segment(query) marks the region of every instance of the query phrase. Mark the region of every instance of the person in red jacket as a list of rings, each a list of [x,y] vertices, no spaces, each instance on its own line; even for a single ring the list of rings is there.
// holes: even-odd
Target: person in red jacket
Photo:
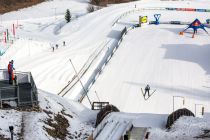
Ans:
[[[9,79],[9,84],[13,84],[13,80],[15,80],[14,71],[12,71],[16,69],[13,67],[13,65],[14,61],[12,60],[11,60],[8,65],[8,69]]]

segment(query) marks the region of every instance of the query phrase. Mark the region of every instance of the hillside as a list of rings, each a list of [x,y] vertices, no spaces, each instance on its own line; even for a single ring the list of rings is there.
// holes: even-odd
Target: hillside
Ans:
[[[36,140],[42,140],[65,139],[63,138],[69,139],[82,140],[87,138],[90,134],[93,128],[91,122],[95,123],[94,122],[95,117],[94,112],[88,109],[79,103],[71,101],[68,101],[62,98],[57,97],[43,91],[39,91],[39,108],[33,109],[28,109],[23,111],[22,109],[0,110],[0,123],[1,121],[0,130],[0,140],[8,140],[10,137],[10,133],[8,129],[9,126],[14,126],[14,140],[20,139],[29,140],[29,139]]]
[[[64,139],[71,140],[87,139],[94,129],[94,123],[97,111],[92,111],[86,107],[90,107],[90,101],[85,97],[81,105],[81,96],[88,95],[91,102],[98,101],[107,101],[111,104],[115,105],[121,112],[114,114],[107,119],[113,128],[118,128],[120,122],[128,121],[139,127],[151,127],[151,134],[149,139],[152,140],[194,139],[203,134],[203,130],[210,130],[209,119],[210,105],[209,101],[210,81],[209,77],[210,71],[209,55],[210,51],[210,42],[208,34],[200,29],[193,39],[191,30],[180,36],[179,32],[184,30],[187,25],[172,25],[170,21],[174,21],[191,22],[197,18],[204,24],[210,16],[210,12],[182,11],[169,11],[168,8],[187,8],[210,9],[210,0],[204,0],[169,1],[149,0],[143,0],[135,2],[111,5],[91,13],[87,13],[87,7],[90,0],[54,0],[41,3],[34,6],[11,12],[1,15],[0,30],[0,48],[6,52],[0,58],[0,69],[6,69],[9,61],[14,60],[14,66],[16,71],[31,72],[37,87],[40,106],[38,112],[23,112],[15,110],[0,110],[0,140],[1,136],[7,138],[11,137],[7,126],[15,125],[15,140],[23,135],[25,139],[40,140]],[[168,114],[180,108],[187,108],[193,112],[196,117],[192,118],[182,118],[173,126],[171,131],[165,130],[165,124]],[[160,21],[160,25],[147,24],[141,28],[129,28],[135,26],[138,22],[140,16],[147,16],[149,21],[154,21],[154,14],[161,14]],[[108,140],[106,135],[117,133],[119,129],[110,133],[112,127],[107,127],[100,136],[99,140]],[[153,93],[147,99],[142,93],[146,84],[149,84]],[[64,135],[60,136],[54,135],[56,131],[53,129],[59,126],[65,126]],[[71,10],[72,18],[71,22],[66,23],[64,16],[67,9]],[[64,97],[60,97],[62,94],[57,95],[66,85],[70,85]],[[125,36],[119,41],[121,33],[127,27],[129,30]],[[3,34],[8,30],[10,39],[15,39],[4,42],[6,35]],[[76,83],[72,82],[77,80],[75,69],[79,73],[81,81]],[[90,81],[96,71],[100,71],[90,85]],[[14,36],[12,29],[13,25],[17,28]],[[103,61],[103,69],[97,69],[97,68]],[[120,45],[112,52],[115,44]],[[201,116],[202,107],[206,108]],[[85,93],[83,88],[88,89],[88,93]],[[106,56],[109,60],[104,62]],[[205,29],[210,33],[210,28]],[[59,47],[54,47],[57,43]]]
[[[2,14],[8,12],[17,10],[23,8],[29,7],[36,4],[43,2],[45,0],[1,0],[0,3],[0,14]]]

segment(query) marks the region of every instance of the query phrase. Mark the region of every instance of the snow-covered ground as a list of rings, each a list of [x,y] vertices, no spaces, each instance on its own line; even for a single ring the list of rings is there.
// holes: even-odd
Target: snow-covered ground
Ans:
[[[96,112],[93,112],[77,102],[69,101],[55,95],[50,94],[43,91],[39,91],[39,102],[40,108],[36,111],[27,111],[5,110],[0,110],[0,135],[2,135],[6,138],[10,138],[9,126],[14,126],[14,139],[16,140],[22,138],[26,140],[32,139],[35,140],[51,140],[55,139],[48,134],[45,128],[54,129],[46,123],[49,119],[53,119],[55,124],[57,123],[54,119],[57,114],[64,116],[68,120],[69,126],[67,129],[68,130],[67,139],[75,139],[82,140],[87,138],[91,133],[93,129],[93,123],[96,117]]]
[[[185,106],[193,111],[194,111],[194,104],[202,103],[205,107],[206,111],[210,112],[209,95],[209,69],[210,63],[206,60],[210,59],[208,55],[210,51],[208,43],[210,43],[209,37],[206,33],[201,31],[194,39],[191,38],[192,34],[185,33],[183,37],[178,34],[186,26],[174,25],[150,25],[144,28],[137,28],[129,32],[125,37],[122,43],[114,56],[95,83],[88,94],[91,100],[98,101],[98,97],[101,101],[108,101],[112,104],[116,105],[121,111],[139,113],[168,113],[172,112],[173,96],[181,96],[185,98]],[[143,90],[147,83],[151,86],[151,90],[157,90],[149,99],[145,101],[141,92],[141,87]],[[175,98],[175,109],[182,107],[182,98]],[[99,97],[94,93],[96,90]]]
[[[118,33],[118,29],[138,22],[138,15],[147,15],[150,21],[154,19],[152,14],[161,13],[160,21],[166,21],[177,20],[191,22],[197,17],[203,22],[210,17],[210,13],[186,12],[151,10],[146,10],[132,13],[119,20],[115,26],[112,26],[118,17],[127,11],[134,10],[136,5],[137,9],[152,7],[173,7],[206,8],[210,9],[210,1],[206,0],[186,1],[167,1],[145,0],[130,3],[113,5],[89,14],[86,14],[87,1],[61,0],[54,0],[42,3],[38,5],[2,15],[0,18],[1,32],[8,28],[11,35],[11,30],[12,24],[18,25],[16,39],[4,55],[0,57],[0,68],[6,68],[9,60],[13,59],[16,70],[23,71],[31,71],[39,90],[40,104],[42,109],[46,108],[48,101],[52,107],[51,111],[55,113],[59,112],[65,107],[69,114],[75,114],[75,120],[68,118],[74,127],[67,128],[71,132],[85,128],[83,137],[87,131],[88,135],[93,127],[85,123],[88,121],[94,119],[95,113],[90,112],[87,108],[71,105],[75,103],[69,100],[70,104],[51,94],[58,94],[74,76],[75,73],[69,61],[70,58],[78,72],[89,58],[104,42],[115,40]],[[194,112],[196,104],[203,104],[206,113],[210,111],[209,104],[210,97],[209,92],[209,72],[210,68],[209,57],[210,50],[209,48],[210,40],[208,35],[201,31],[192,39],[190,33],[186,33],[182,36],[177,35],[187,26],[175,25],[149,25],[142,28],[137,28],[128,32],[118,49],[90,90],[88,94],[92,101],[98,101],[95,92],[96,91],[101,101],[108,101],[112,104],[117,106],[122,112],[136,113],[167,114],[173,112],[173,96],[180,96],[185,97],[185,102],[184,106]],[[34,137],[38,135],[44,139],[51,139],[41,127],[45,124],[40,121],[48,116],[43,113],[32,113],[27,115],[26,123],[32,119],[40,125],[35,126],[29,122],[27,131],[25,137]],[[24,113],[13,111],[1,111],[2,125],[0,132],[9,137],[8,129],[8,125],[15,124],[20,128],[21,117]],[[174,139],[181,134],[180,139],[187,139],[191,138],[200,133],[188,133],[190,137],[182,138],[187,133],[175,130],[176,134],[173,135],[161,129],[156,130],[152,129],[151,139],[163,139],[162,134],[167,135],[167,139]],[[150,84],[152,90],[157,90],[149,99],[145,101],[142,95],[141,90],[146,84]],[[78,84],[75,89],[69,92],[65,97],[66,98],[75,100],[75,96],[79,93],[81,86]],[[198,127],[200,120],[205,124],[206,120],[197,118],[193,119],[184,118],[180,122],[187,121]],[[72,16],[72,21],[66,25],[64,18],[66,9],[70,9]],[[182,98],[175,97],[174,104],[175,109],[182,107]],[[197,116],[200,116],[201,106],[197,105]],[[52,52],[51,44],[60,46]],[[178,122],[174,128],[186,128],[189,124],[185,126],[179,126]],[[143,114],[131,114],[137,118],[141,118]],[[89,104],[85,98],[83,103],[89,108]],[[143,122],[142,119],[137,119],[140,127]],[[162,124],[163,120],[161,119],[153,124]],[[163,128],[163,125],[154,125],[152,127]],[[199,132],[207,126],[202,124]],[[31,129],[36,130],[37,133],[29,133]],[[85,118],[88,116],[94,116],[93,118]],[[21,131],[17,128],[16,134]],[[15,121],[12,116],[17,116]],[[63,41],[67,43],[63,47]],[[1,41],[1,47],[5,47]],[[62,105],[56,104],[55,102],[61,103]],[[3,40],[3,33],[0,37]],[[147,122],[148,126],[152,122]],[[83,82],[87,79],[82,78]]]

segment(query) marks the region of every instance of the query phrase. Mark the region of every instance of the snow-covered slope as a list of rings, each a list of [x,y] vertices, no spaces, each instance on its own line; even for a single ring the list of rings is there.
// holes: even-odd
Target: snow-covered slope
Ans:
[[[93,129],[92,124],[93,126],[96,115],[96,113],[88,109],[79,103],[78,102],[68,101],[62,98],[43,91],[39,91],[39,101],[40,109],[36,109],[35,111],[29,111],[7,110],[0,110],[0,120],[1,124],[0,135],[2,135],[6,138],[10,138],[9,126],[14,126],[14,138],[19,139],[22,137],[27,140],[29,139],[40,140],[55,139],[56,137],[53,138],[48,132],[45,128],[53,129],[57,128],[49,122],[58,124],[58,127],[65,127],[63,126],[59,126],[61,122],[66,120],[69,126],[66,128],[68,133],[66,134],[66,138],[81,139],[86,139],[90,134]],[[61,118],[57,119],[56,118],[58,114],[64,117],[65,119]],[[59,119],[62,121],[58,123],[58,122]],[[57,132],[58,134],[61,132]]]
[[[209,44],[210,43],[209,36],[204,32],[200,31],[198,35],[192,40],[191,35],[187,33],[183,36],[179,36],[179,31],[182,31],[185,26],[175,25],[160,25],[158,26],[150,25],[145,28],[138,28],[131,31],[126,35],[120,47],[110,62],[106,67],[101,75],[91,89],[89,96],[91,100],[95,101],[99,100],[94,91],[97,91],[100,101],[108,101],[118,107],[122,111],[140,113],[170,113],[173,109],[173,96],[181,96],[185,98],[185,107],[189,108],[194,112],[194,104],[202,103],[206,108],[207,113],[210,109],[208,108],[210,99],[209,92],[209,72],[210,66],[207,60],[210,59],[208,55],[210,51]],[[147,84],[150,85],[152,91],[157,90],[149,99],[145,101],[141,91]],[[182,107],[182,98],[175,98],[175,109]]]
[[[4,136],[4,138],[10,138],[9,126],[14,126],[14,139],[18,139],[23,138],[27,140],[31,139],[36,140],[52,140],[56,138],[51,135],[49,130],[55,129],[58,131],[63,131],[57,128],[63,128],[66,126],[59,126],[64,122],[68,123],[66,138],[71,139],[80,140],[87,139],[93,129],[92,124],[93,126],[96,115],[96,113],[88,109],[79,103],[71,101],[68,101],[60,97],[60,98],[55,95],[50,94],[43,91],[39,91],[39,102],[40,108],[33,111],[4,110],[0,110],[0,136]],[[58,135],[64,134],[66,132],[57,132]],[[65,119],[59,117],[64,116]],[[61,116],[58,117],[58,113]],[[60,119],[61,122],[58,122]],[[58,126],[55,125],[58,124]]]
[[[114,27],[112,26],[116,19],[125,12],[136,9],[152,7],[177,7],[206,8],[210,9],[210,1],[166,1],[146,0],[123,4],[113,5],[90,14],[86,14],[87,1],[55,0],[42,3],[39,5],[2,15],[1,16],[2,21],[0,30],[4,32],[7,27],[10,31],[13,23],[18,26],[17,33],[18,39],[14,43],[0,59],[0,68],[6,68],[9,60],[14,59],[16,70],[23,71],[31,71],[39,90],[41,107],[51,112],[57,113],[65,109],[67,113],[71,114],[73,118],[66,116],[72,126],[68,128],[69,132],[78,131],[84,128],[81,139],[85,137],[85,133],[90,133],[92,127],[86,123],[94,119],[95,114],[74,102],[70,101],[70,104],[55,96],[47,93],[57,94],[73,77],[75,73],[69,61],[70,58],[78,71],[79,71],[87,60],[98,48],[102,44],[108,40],[116,38],[117,27],[127,26],[138,22],[138,15],[148,15],[149,20],[153,20],[153,14],[158,13],[162,13],[161,20],[165,21],[176,20],[191,22],[193,19],[198,18],[203,22],[210,17],[210,13],[183,12],[152,10],[141,11],[136,13],[130,14],[120,19]],[[209,112],[209,61],[209,37],[202,31],[192,39],[190,34],[185,33],[183,37],[177,34],[186,26],[170,25],[160,25],[158,26],[150,25],[143,28],[138,28],[129,32],[124,38],[122,43],[88,94],[92,100],[98,100],[95,94],[97,92],[101,101],[108,101],[112,104],[116,105],[122,111],[141,113],[163,114],[167,114],[173,111],[172,102],[173,96],[180,96],[185,97],[185,106],[193,111],[196,103],[205,105],[205,112]],[[34,137],[39,134],[44,139],[52,139],[42,128],[44,124],[38,121],[49,117],[46,113],[42,112],[23,113],[15,111],[0,111],[6,117],[0,119],[6,123],[2,123],[1,133],[4,133],[8,138],[8,125],[13,124],[17,124],[17,129],[15,133],[21,132],[20,128],[21,116],[27,116],[28,117],[25,121],[29,126],[25,133],[25,137]],[[151,85],[152,90],[156,89],[156,92],[146,101],[143,99],[141,90],[147,83]],[[69,8],[72,14],[72,21],[66,25],[64,15],[67,8]],[[182,98],[175,97],[175,109],[182,107]],[[57,44],[60,46],[53,52],[50,44]],[[32,123],[27,123],[31,120],[40,124],[36,126]],[[17,116],[16,120],[8,119],[12,115]],[[89,104],[85,98],[83,103],[89,107]],[[30,133],[29,130],[37,130],[36,133]],[[70,92],[77,94],[78,89]],[[66,46],[62,46],[63,41],[66,41]],[[199,105],[197,112],[202,111]],[[70,94],[66,98],[73,99]],[[159,124],[163,123],[162,118],[161,121],[155,123]],[[136,114],[130,115],[135,118]],[[125,114],[125,118],[130,116]],[[81,85],[77,86],[81,89]]]

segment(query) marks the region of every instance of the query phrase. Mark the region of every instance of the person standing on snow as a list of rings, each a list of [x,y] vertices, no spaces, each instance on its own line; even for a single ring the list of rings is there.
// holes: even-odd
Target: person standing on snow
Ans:
[[[145,92],[144,95],[145,97],[147,92],[148,94],[148,98],[150,96],[149,92],[150,90],[150,86],[147,84],[145,88]]]
[[[54,52],[54,48],[55,50],[54,45],[55,44],[50,43],[50,47],[51,47],[53,52]]]
[[[11,60],[8,65],[8,69],[9,79],[9,84],[13,84],[13,80],[15,80],[14,71],[12,71],[16,69],[13,67],[13,65],[14,61],[12,60]]]

